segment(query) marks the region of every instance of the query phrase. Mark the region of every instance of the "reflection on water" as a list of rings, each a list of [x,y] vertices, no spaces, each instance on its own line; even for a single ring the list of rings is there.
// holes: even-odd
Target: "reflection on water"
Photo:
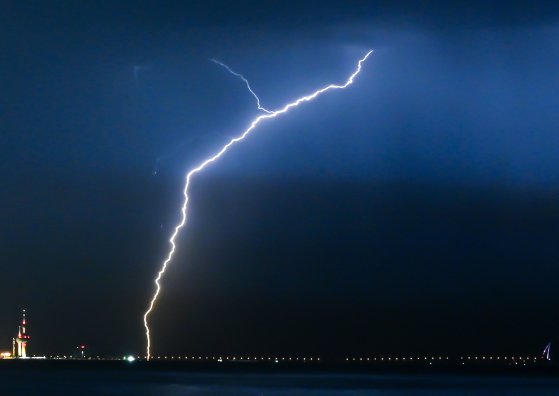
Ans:
[[[85,366],[78,368],[42,366],[38,367],[2,364],[0,368],[0,395],[119,395],[172,396],[176,395],[197,396],[291,396],[337,395],[354,396],[447,395],[451,396],[482,395],[486,396],[499,395],[559,395],[559,380],[549,377],[530,378],[436,375],[363,375],[341,374],[300,374],[270,373],[258,374],[245,372],[231,373],[200,373],[174,370],[170,368],[153,370],[144,367],[112,367],[108,368]]]

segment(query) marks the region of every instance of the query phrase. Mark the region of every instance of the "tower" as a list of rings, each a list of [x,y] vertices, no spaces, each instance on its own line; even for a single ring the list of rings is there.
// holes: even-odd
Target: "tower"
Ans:
[[[26,312],[24,308],[23,312],[21,325],[19,326],[18,335],[15,340],[17,344],[17,353],[16,357],[23,358],[27,358],[27,344],[30,340],[30,336],[26,332]]]

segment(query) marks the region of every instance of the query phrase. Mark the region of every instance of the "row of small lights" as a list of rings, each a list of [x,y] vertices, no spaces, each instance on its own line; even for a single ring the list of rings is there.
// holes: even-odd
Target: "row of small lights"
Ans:
[[[182,357],[168,356],[153,356],[150,358],[154,360],[175,359],[180,359],[197,361],[204,360],[215,360],[219,362],[226,360],[237,361],[235,360],[252,361],[315,361],[320,361],[320,358],[306,357],[301,358],[297,357],[296,358],[288,357],[236,357],[202,357],[186,356]],[[145,359],[145,356],[137,356],[138,359]]]
[[[356,358],[346,358],[346,361],[414,361],[445,360],[449,360],[449,356],[439,356],[437,357],[434,356],[430,357],[385,357],[378,357],[369,358],[371,357],[363,358],[364,357]],[[503,357],[499,356],[495,357],[491,356],[487,357],[488,356],[469,356],[467,357],[460,357],[461,360],[502,360],[500,359],[507,360],[533,360],[535,361],[541,357],[518,357],[510,356],[512,357],[505,356]]]
[[[301,358],[283,357],[213,357],[177,356],[152,356],[152,360],[176,360],[206,361],[211,360],[221,362],[225,360],[232,361],[272,361],[276,362],[283,361],[320,361],[320,358],[306,357]],[[346,358],[345,361],[422,361],[449,360],[448,356],[429,357],[388,357]],[[507,356],[468,356],[466,357],[462,356],[459,360],[492,360],[531,361],[536,361],[543,357],[533,357],[527,356],[523,357]],[[49,356],[50,359],[73,359],[73,356]],[[135,359],[146,359],[146,356],[136,356]],[[101,359],[98,355],[95,359]],[[129,360],[131,356],[124,358]]]
[[[506,356],[500,357],[502,356],[495,356],[497,357],[489,356],[490,357],[482,356],[478,357],[478,356],[470,356],[466,357],[462,357],[459,359],[464,360],[502,360],[520,360],[522,361],[533,360],[535,361],[539,359],[544,359],[541,357],[532,357],[528,356],[522,357],[516,357],[512,356],[510,357]]]
[[[407,357],[409,358],[403,357],[380,357],[368,358],[370,357],[364,358],[346,358],[346,361],[382,361],[407,361],[407,360],[411,361],[416,360],[416,361],[425,360],[449,360],[448,356],[442,357],[444,356],[439,356],[437,357]]]
[[[170,359],[199,361],[204,360],[212,360],[220,362],[225,360],[236,361],[244,360],[245,361],[293,361],[320,361],[320,358],[316,357],[315,358],[311,357],[294,358],[290,357],[224,357],[211,357],[177,356],[152,356],[151,360],[168,360]],[[77,359],[82,360],[81,357],[67,356],[49,356],[50,359]],[[131,357],[135,359],[146,359],[146,356],[125,356],[124,359],[127,359]],[[91,357],[90,355],[89,359],[95,358],[101,360],[101,356]]]

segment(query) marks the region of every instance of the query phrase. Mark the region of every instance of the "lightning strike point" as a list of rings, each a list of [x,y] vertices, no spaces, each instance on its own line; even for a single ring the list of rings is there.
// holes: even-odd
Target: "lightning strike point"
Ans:
[[[327,91],[339,89],[344,89],[353,84],[355,78],[361,71],[362,65],[373,52],[371,49],[358,62],[355,70],[343,85],[330,84],[306,96],[301,97],[279,109],[274,111],[270,111],[261,107],[259,99],[252,90],[247,80],[241,75],[233,71],[226,65],[216,60],[212,59],[213,62],[225,68],[230,72],[244,81],[252,95],[256,98],[257,102],[258,108],[266,113],[255,118],[243,132],[236,137],[232,139],[213,155],[188,172],[185,178],[185,186],[183,191],[184,199],[181,211],[181,220],[176,226],[169,240],[171,247],[167,256],[163,262],[158,273],[154,281],[156,288],[147,310],[144,314],[143,318],[147,342],[146,351],[146,360],[150,360],[151,345],[150,330],[148,322],[148,318],[153,310],[158,297],[161,291],[161,280],[166,270],[174,255],[177,246],[175,240],[181,229],[185,226],[187,218],[187,212],[189,197],[188,192],[192,177],[217,160],[229,150],[235,144],[243,140],[263,121],[277,117],[288,112],[293,108],[305,102],[310,102]]]

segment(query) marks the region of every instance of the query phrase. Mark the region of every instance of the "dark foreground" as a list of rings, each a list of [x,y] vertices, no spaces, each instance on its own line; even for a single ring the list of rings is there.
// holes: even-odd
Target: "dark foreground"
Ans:
[[[559,394],[559,379],[554,370],[482,370],[411,369],[387,370],[382,368],[368,369],[349,367],[317,367],[307,368],[285,367],[252,367],[240,365],[225,367],[197,367],[175,364],[159,364],[140,362],[36,361],[2,361],[0,365],[0,395],[188,395],[241,395],[338,395],[353,396],[368,395],[389,396],[410,395],[447,395],[451,396],[474,395],[531,395],[538,396]]]

